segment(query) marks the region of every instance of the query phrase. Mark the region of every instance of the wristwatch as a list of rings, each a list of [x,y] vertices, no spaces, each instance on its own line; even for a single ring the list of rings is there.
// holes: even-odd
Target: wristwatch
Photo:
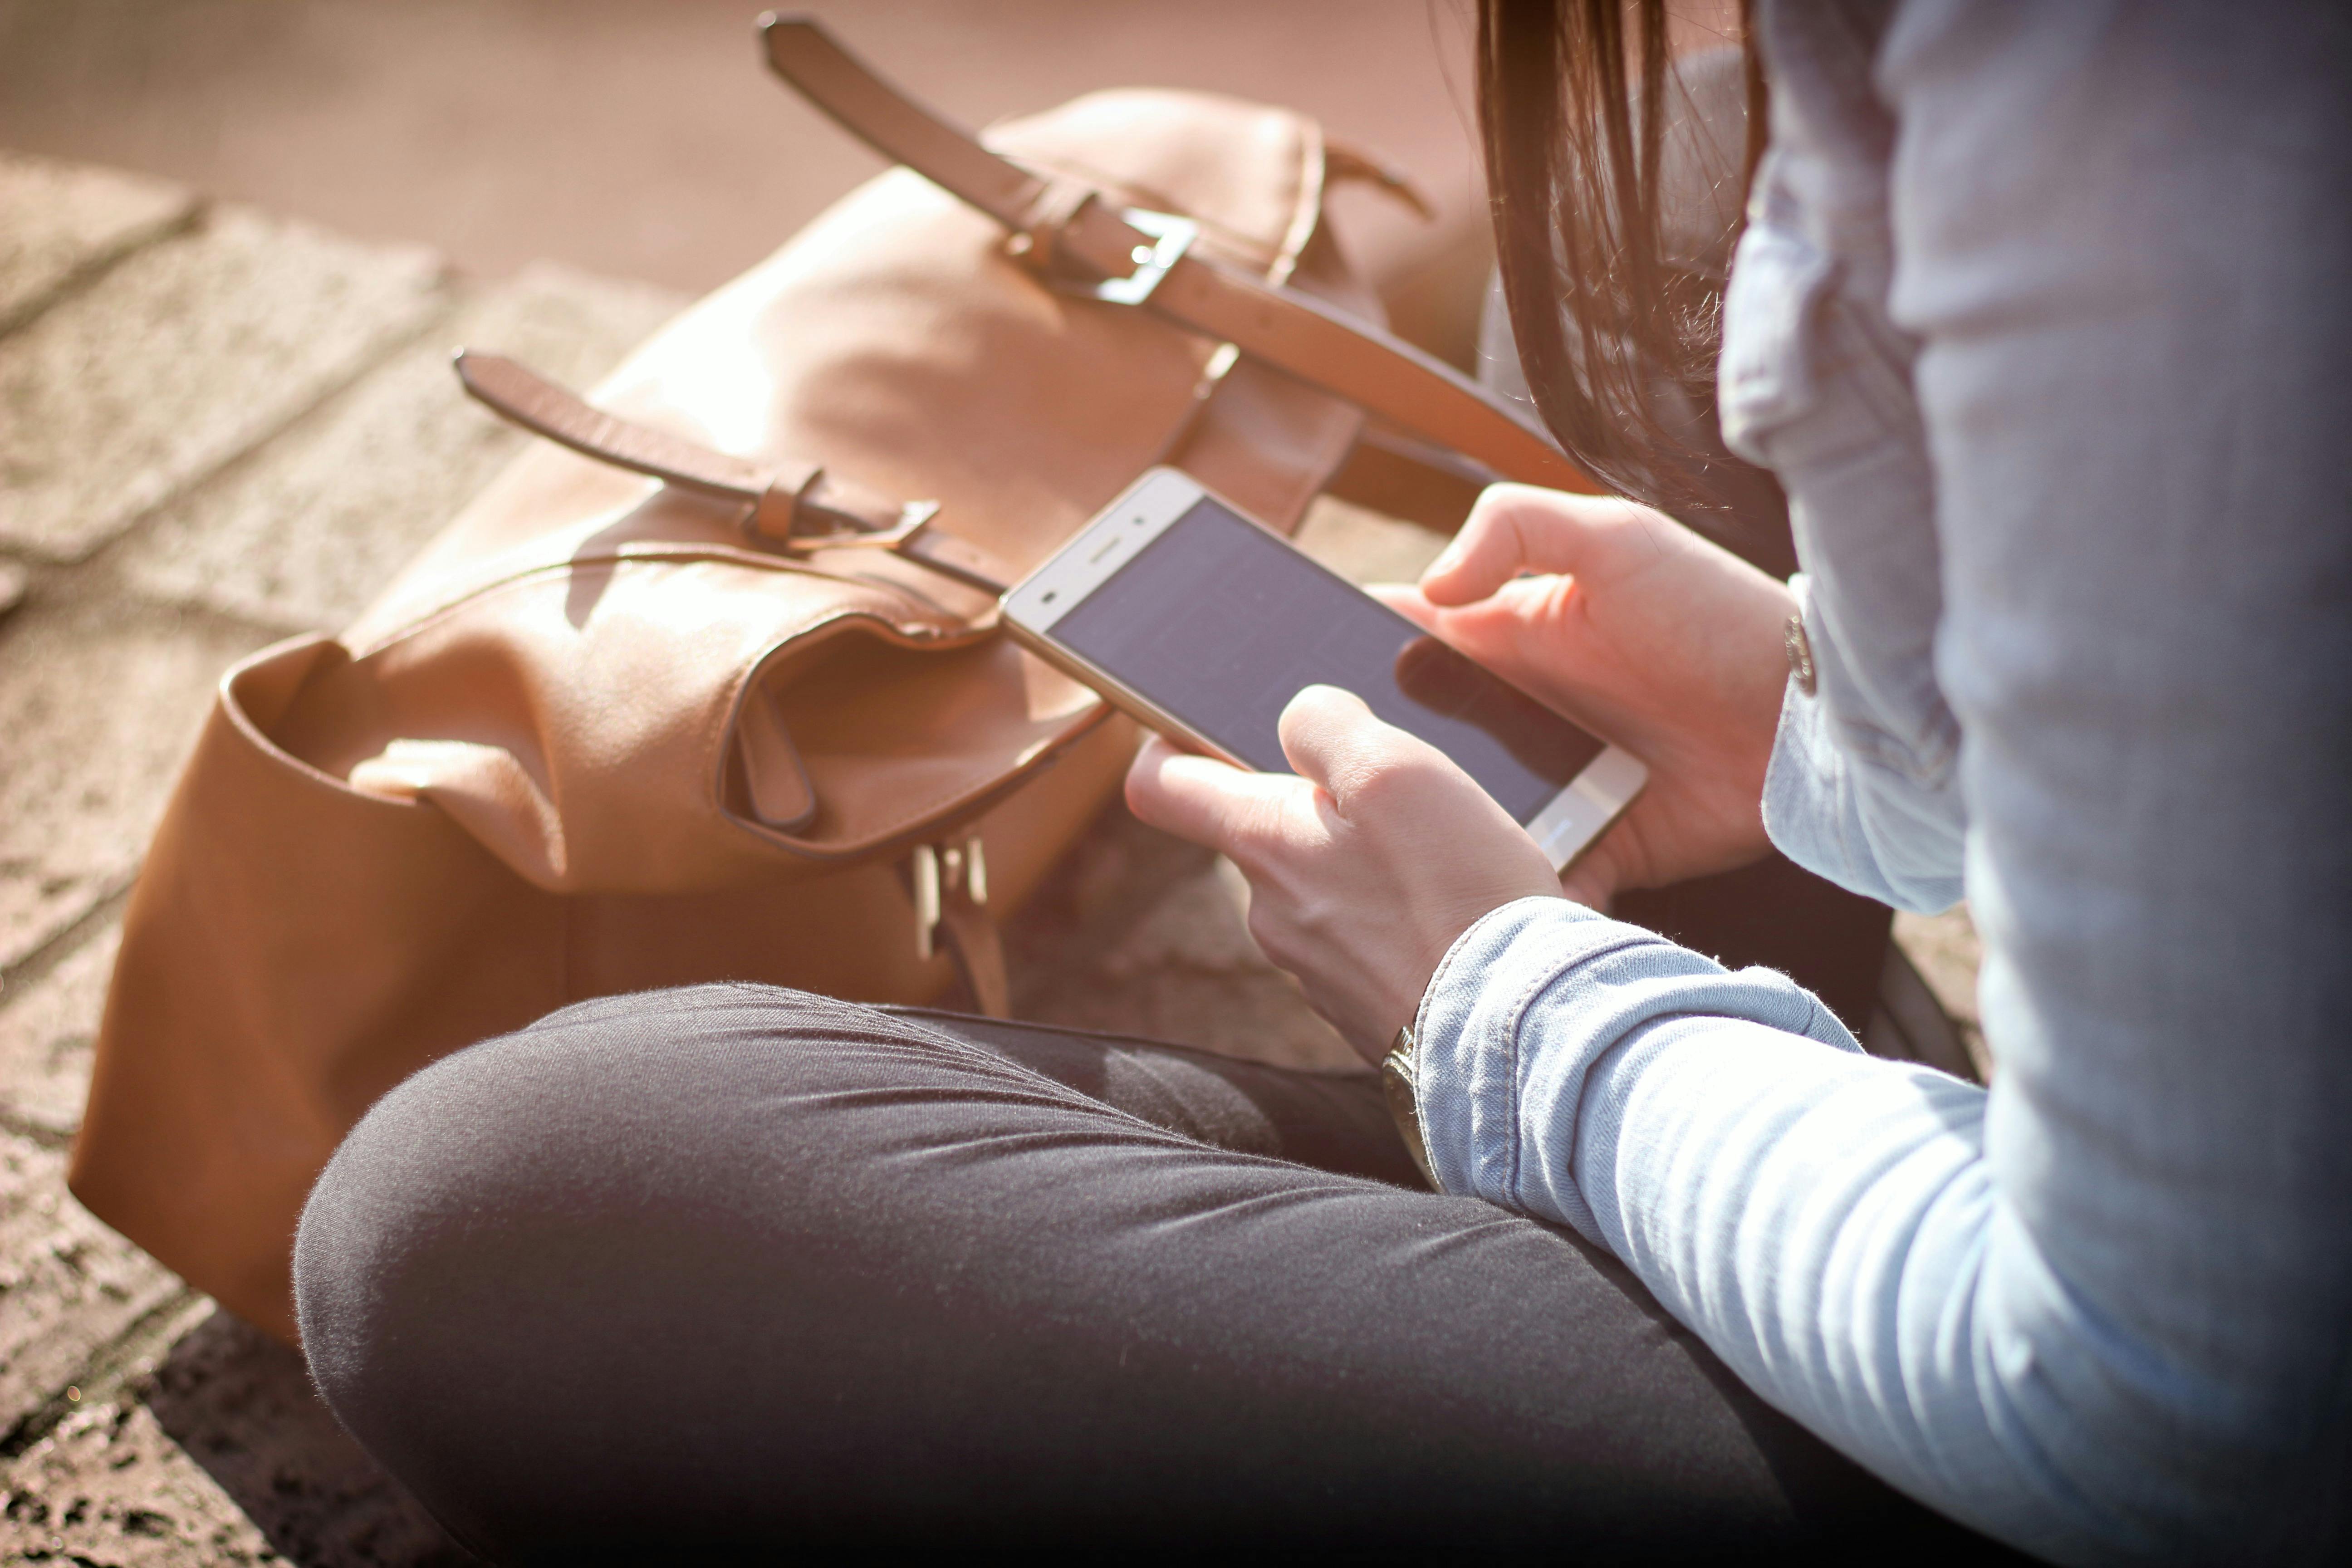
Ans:
[[[1817,693],[1817,672],[1802,614],[1789,616],[1783,627],[1783,647],[1790,674],[1804,695],[1811,697]]]
[[[1380,1068],[1388,1107],[1412,1163],[1433,1192],[1444,1190],[1433,1173],[1421,1127],[1416,1093],[1416,1040],[1411,1024],[1400,1028]]]

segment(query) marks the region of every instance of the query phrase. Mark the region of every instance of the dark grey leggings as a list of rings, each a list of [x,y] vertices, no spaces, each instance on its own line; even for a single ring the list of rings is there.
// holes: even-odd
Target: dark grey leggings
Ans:
[[[1617,1265],[1570,1235],[1477,1202],[1419,1191],[1371,1079],[1282,1071],[1147,1043],[724,985],[593,1001],[446,1058],[386,1096],[345,1142],[309,1202],[296,1252],[300,1322],[314,1374],[341,1419],[464,1542],[502,1563],[920,1547],[1127,1558],[1255,1546],[1419,1561],[1537,1555],[1554,1561],[1757,1556],[1790,1546],[1827,1560],[1992,1551],[1884,1488],[1751,1395]]]

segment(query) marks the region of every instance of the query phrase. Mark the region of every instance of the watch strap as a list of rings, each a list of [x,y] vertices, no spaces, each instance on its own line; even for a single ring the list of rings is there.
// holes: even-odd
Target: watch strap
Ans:
[[[1433,1171],[1422,1129],[1417,1097],[1417,1042],[1411,1025],[1401,1027],[1380,1069],[1388,1107],[1412,1161],[1432,1191],[1444,1191]]]

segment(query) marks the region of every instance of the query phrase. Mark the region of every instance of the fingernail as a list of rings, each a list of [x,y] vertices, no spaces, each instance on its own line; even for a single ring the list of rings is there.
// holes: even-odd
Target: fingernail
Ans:
[[[1456,567],[1467,552],[1465,542],[1458,536],[1451,541],[1425,570],[1423,575],[1424,580],[1451,571]]]

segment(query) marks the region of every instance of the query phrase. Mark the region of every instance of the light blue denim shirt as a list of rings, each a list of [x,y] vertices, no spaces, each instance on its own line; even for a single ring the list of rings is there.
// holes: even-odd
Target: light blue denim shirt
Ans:
[[[1422,1119],[1443,1185],[1569,1225],[1613,1252],[1765,1396],[1897,1487],[2001,1539],[2060,1562],[2343,1561],[2352,1548],[2352,12],[2339,5],[1814,4],[1763,8],[1771,138],[1730,282],[1719,397],[1727,439],[1779,473],[1790,495],[1819,695],[1788,692],[1764,805],[1770,836],[1793,858],[1849,887],[1912,910],[1968,899],[1986,943],[1979,1005],[1999,1070],[1989,1092],[1919,1067],[1871,1059],[1811,996],[1769,971],[1738,973],[1559,900],[1523,900],[1474,925],[1439,968],[1419,1016]]]

